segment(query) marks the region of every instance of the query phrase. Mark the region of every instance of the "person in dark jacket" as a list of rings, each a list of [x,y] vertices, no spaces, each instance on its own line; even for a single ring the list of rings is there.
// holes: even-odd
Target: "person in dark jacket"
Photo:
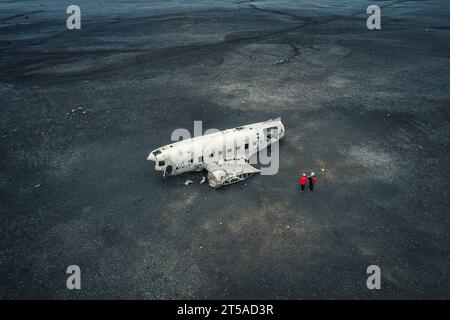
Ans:
[[[305,190],[305,186],[307,182],[307,178],[305,173],[303,173],[301,179],[300,177],[299,183],[301,188],[301,192],[303,192]]]
[[[313,191],[314,187],[315,182],[316,184],[316,179],[315,174],[316,173],[312,172],[311,173],[308,177],[309,187],[309,191]]]

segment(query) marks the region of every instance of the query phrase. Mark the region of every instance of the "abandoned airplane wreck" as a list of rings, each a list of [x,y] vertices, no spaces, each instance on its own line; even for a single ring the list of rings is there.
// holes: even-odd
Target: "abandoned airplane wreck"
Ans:
[[[278,141],[285,136],[285,129],[280,117],[266,121],[247,125],[203,135],[196,137],[182,140],[159,148],[152,151],[147,159],[155,162],[155,170],[163,172],[163,176],[176,175],[192,171],[201,171],[205,169],[208,171],[208,182],[210,186],[216,189],[220,187],[241,181],[262,171],[251,165],[258,162],[253,160],[258,153],[261,164],[267,165],[272,162],[278,163],[278,148],[272,150],[272,145],[278,147]],[[273,169],[269,172],[274,173]]]

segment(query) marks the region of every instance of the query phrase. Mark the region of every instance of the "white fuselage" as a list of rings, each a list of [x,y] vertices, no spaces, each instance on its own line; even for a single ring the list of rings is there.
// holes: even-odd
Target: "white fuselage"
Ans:
[[[199,171],[205,169],[208,165],[215,164],[221,164],[229,162],[243,161],[247,162],[258,150],[262,150],[273,143],[284,137],[285,129],[280,118],[266,121],[204,135],[176,142],[159,148],[152,151],[148,157],[148,160],[155,161],[155,170],[159,171],[163,171],[165,175],[175,175],[190,171]]]

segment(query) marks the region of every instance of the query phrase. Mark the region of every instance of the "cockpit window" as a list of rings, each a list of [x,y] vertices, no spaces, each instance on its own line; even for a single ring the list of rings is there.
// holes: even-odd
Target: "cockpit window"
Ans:
[[[159,161],[158,166],[160,166],[160,167],[165,165],[165,162],[163,161]]]
[[[157,150],[153,152],[153,155],[157,156],[157,155],[161,153],[161,151],[159,150]]]

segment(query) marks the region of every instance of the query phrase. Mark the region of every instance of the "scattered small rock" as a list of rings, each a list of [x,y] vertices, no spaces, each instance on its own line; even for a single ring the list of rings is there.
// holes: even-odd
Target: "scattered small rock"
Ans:
[[[287,60],[289,59],[278,59],[280,60],[276,60],[275,63],[277,65],[282,64],[289,61]]]
[[[35,188],[39,188],[41,185],[41,183],[37,184],[33,187]]]
[[[85,115],[90,111],[88,110],[86,110],[82,107],[79,107],[75,109],[72,109],[70,112],[66,113],[66,116],[72,115],[73,117],[77,112],[81,112],[84,116]]]
[[[206,177],[202,177],[201,182],[200,180],[200,184],[202,184],[206,181]]]
[[[186,186],[190,184],[191,184],[195,183],[191,180],[186,180],[184,184]]]

